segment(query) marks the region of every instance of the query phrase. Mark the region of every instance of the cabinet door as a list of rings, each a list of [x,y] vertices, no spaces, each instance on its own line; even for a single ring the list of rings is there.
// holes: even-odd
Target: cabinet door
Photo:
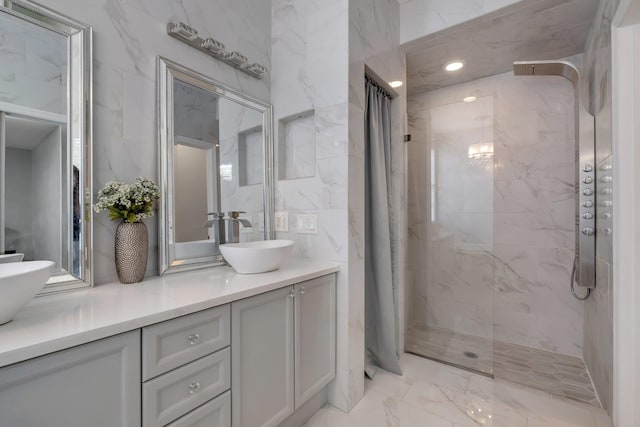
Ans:
[[[267,427],[276,426],[294,411],[293,376],[293,287],[288,287],[232,303],[232,422],[234,427]]]
[[[61,427],[80,426],[103,427],[139,427],[141,421],[140,372],[140,332],[137,330],[48,355],[0,369],[0,424],[15,427]]]
[[[297,410],[305,402],[335,378],[336,328],[336,287],[334,274],[304,282],[295,286],[295,341],[295,406]]]

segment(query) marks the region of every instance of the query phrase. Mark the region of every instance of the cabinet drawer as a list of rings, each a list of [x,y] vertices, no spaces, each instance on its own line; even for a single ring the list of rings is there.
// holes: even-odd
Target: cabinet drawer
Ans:
[[[143,427],[161,427],[199,406],[230,388],[230,349],[226,348],[218,352],[203,358],[149,381],[143,384]]]
[[[143,328],[142,333],[143,363],[142,370],[143,382],[225,347],[230,344],[230,309],[229,304],[178,318]]]
[[[231,391],[228,391],[222,395],[196,409],[167,426],[168,427],[230,427],[231,423]]]

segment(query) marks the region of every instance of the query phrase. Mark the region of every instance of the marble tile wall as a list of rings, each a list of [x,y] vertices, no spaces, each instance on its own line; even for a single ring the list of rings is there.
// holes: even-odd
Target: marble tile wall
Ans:
[[[246,228],[241,225],[240,236],[240,241],[264,240],[263,199],[263,181],[264,161],[261,135],[263,118],[261,113],[231,101],[221,98],[218,103],[219,107],[219,123],[220,165],[230,169],[230,176],[224,177],[220,181],[221,203],[221,212],[236,211],[247,212],[242,216],[250,221],[254,227]]]
[[[6,199],[13,202],[6,206],[5,215],[6,249],[24,253],[26,259],[34,259],[33,237],[32,233],[33,217],[32,201],[31,192],[24,189],[32,189],[32,151],[13,148],[6,148],[6,179],[5,183]]]
[[[588,100],[595,114],[596,130],[596,186],[598,206],[597,211],[598,222],[597,227],[596,268],[596,288],[591,297],[585,302],[584,330],[584,358],[603,406],[611,413],[613,402],[613,277],[612,221],[611,217],[607,218],[603,214],[611,214],[612,207],[604,206],[602,202],[611,201],[612,195],[607,193],[611,188],[611,184],[603,181],[603,177],[613,175],[615,165],[612,164],[612,95],[611,72],[612,68],[611,53],[611,20],[619,4],[619,0],[601,0],[594,24],[588,39],[585,51],[585,67],[589,88]]]
[[[411,322],[442,328],[578,357],[582,357],[583,305],[571,296],[568,288],[573,259],[574,225],[573,173],[574,93],[569,81],[555,77],[522,78],[506,73],[409,98],[409,123],[414,142],[409,145],[409,287],[412,291],[410,313]],[[493,141],[494,157],[483,162],[471,161],[468,156],[469,145]],[[467,103],[461,100],[474,95],[477,100]]]
[[[204,38],[210,36],[224,43],[229,50],[238,50],[254,61],[270,67],[271,47],[271,3],[260,0],[197,0],[186,2],[175,0],[133,0],[125,2],[117,0],[40,0],[40,4],[92,26],[94,30],[94,188],[99,189],[109,180],[133,181],[137,175],[145,175],[157,180],[158,147],[156,125],[156,80],[158,55],[180,63],[235,89],[266,102],[270,101],[270,77],[257,80],[166,35],[166,24],[171,21],[181,21],[194,26]],[[110,221],[105,214],[97,214],[94,221],[94,244],[95,280],[97,284],[117,280],[113,259],[113,242],[116,223]],[[145,222],[151,234],[147,274],[157,274],[157,216]]]
[[[404,57],[399,50],[399,12],[396,0],[355,1],[341,0],[274,0],[272,14],[272,101],[277,132],[281,131],[280,120],[314,109],[315,163],[313,176],[295,179],[280,179],[277,187],[276,210],[289,212],[289,232],[278,233],[278,238],[289,238],[296,242],[295,250],[298,256],[336,261],[341,264],[338,280],[338,320],[337,379],[329,388],[329,402],[340,409],[350,410],[364,394],[364,196],[364,68],[365,62],[384,78],[404,80]],[[297,234],[295,230],[295,215],[309,213],[318,215],[318,234]],[[394,142],[400,141],[404,128],[403,100],[399,97],[394,106]],[[394,156],[394,171],[397,183],[404,180],[402,145],[395,144],[400,153]],[[402,214],[394,217],[399,240],[403,230]],[[403,206],[404,193],[397,190],[398,206]]]
[[[66,88],[67,58],[66,54],[67,46],[65,38],[55,33],[42,29],[35,24],[19,22],[2,12],[0,16],[0,54],[3,59],[0,74],[0,102],[11,103],[59,114],[66,114]]]
[[[349,243],[350,279],[351,287],[351,308],[357,316],[350,316],[350,325],[356,325],[355,320],[364,318],[364,242],[367,237],[364,233],[365,221],[364,172],[367,167],[364,162],[365,141],[364,137],[365,87],[364,77],[366,64],[384,83],[396,80],[406,82],[406,57],[399,47],[399,33],[400,25],[398,3],[392,0],[350,0],[349,5],[349,98],[348,102],[349,132],[349,233],[352,237]],[[406,131],[406,87],[397,88],[391,107],[391,180],[388,184],[390,199],[388,207],[390,214],[394,301],[396,308],[398,333],[396,338],[399,353],[403,353],[405,329],[405,284],[406,236],[405,145],[402,138]],[[365,319],[364,327],[352,328],[352,334],[358,337],[358,347],[364,344]],[[357,347],[352,364],[360,366],[360,352]]]
[[[348,0],[272,0],[272,66],[271,83],[274,117],[275,141],[282,141],[290,118],[314,110],[313,129],[315,140],[315,160],[311,176],[289,179],[281,176],[277,186],[276,211],[287,211],[289,216],[289,232],[277,232],[277,237],[295,240],[294,254],[301,257],[334,261],[341,264],[337,286],[338,315],[337,330],[337,378],[330,387],[329,403],[348,412],[361,397],[364,384],[363,371],[363,347],[359,334],[353,335],[353,327],[360,328],[364,319],[354,313],[361,304],[355,305],[351,294],[354,284],[350,279],[349,245],[353,237],[349,233],[348,191],[349,165],[347,101],[348,97],[348,43],[349,19]],[[318,234],[297,234],[295,216],[299,214],[316,214],[318,221]],[[279,161],[278,170],[286,169],[286,153],[280,151],[276,157]],[[354,365],[354,352],[360,356]],[[286,146],[279,144],[278,150],[286,150]],[[361,294],[361,284],[356,284]]]
[[[399,0],[400,6],[400,42],[405,43],[436,32],[443,29],[478,17],[516,3],[521,0],[450,0],[446,1],[438,0]]]

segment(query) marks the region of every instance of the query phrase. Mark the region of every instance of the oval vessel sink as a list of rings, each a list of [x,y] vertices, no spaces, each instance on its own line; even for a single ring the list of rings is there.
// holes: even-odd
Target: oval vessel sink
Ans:
[[[2,263],[21,262],[24,258],[24,254],[22,253],[15,253],[13,254],[0,254],[0,263]]]
[[[51,274],[54,264],[52,261],[27,261],[23,262],[17,262],[0,264],[0,325],[11,321],[20,308],[30,301],[44,286]]]
[[[289,240],[267,240],[242,243],[223,244],[219,246],[221,254],[228,263],[233,267],[236,272],[243,274],[251,274],[260,273],[277,270],[280,266],[292,252],[294,242]]]

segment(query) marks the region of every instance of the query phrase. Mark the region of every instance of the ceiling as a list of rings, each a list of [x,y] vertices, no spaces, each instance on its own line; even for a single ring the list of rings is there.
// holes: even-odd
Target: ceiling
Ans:
[[[26,150],[32,150],[52,132],[57,129],[59,125],[48,122],[35,119],[31,119],[11,116],[6,116],[6,148],[16,148]]]
[[[599,0],[525,0],[486,15],[446,29],[403,45],[407,55],[407,92],[412,95],[493,75],[512,70],[512,61],[529,60],[560,59],[582,53],[598,7]],[[453,59],[462,59],[465,63],[464,69],[454,72],[447,72],[442,67]]]

